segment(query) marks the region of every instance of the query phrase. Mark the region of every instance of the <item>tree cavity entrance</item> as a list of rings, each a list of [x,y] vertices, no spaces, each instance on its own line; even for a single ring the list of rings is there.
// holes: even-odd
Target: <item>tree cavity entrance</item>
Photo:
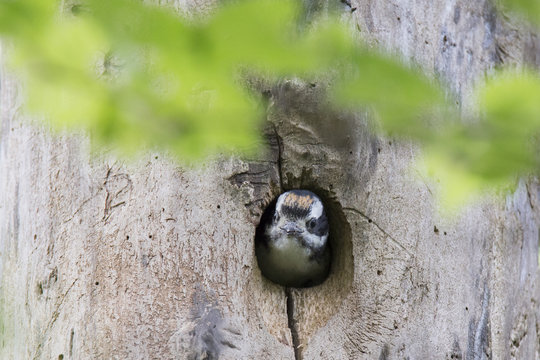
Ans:
[[[325,325],[331,317],[337,313],[343,301],[351,291],[354,277],[354,265],[351,227],[347,220],[340,203],[331,192],[320,188],[308,186],[298,186],[297,188],[307,189],[318,195],[324,204],[329,224],[329,236],[328,240],[331,253],[331,261],[328,275],[324,281],[315,286],[299,288],[288,288],[286,292],[288,301],[295,306],[288,305],[290,312],[288,316],[290,324],[294,324],[296,345],[306,346],[317,330]],[[262,239],[266,226],[274,214],[277,198],[269,203],[262,215],[260,222],[256,229],[255,244]]]

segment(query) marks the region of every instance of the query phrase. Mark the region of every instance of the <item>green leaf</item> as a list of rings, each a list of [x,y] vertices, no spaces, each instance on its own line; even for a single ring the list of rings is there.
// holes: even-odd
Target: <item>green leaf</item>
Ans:
[[[336,83],[333,95],[336,103],[346,107],[355,108],[359,106],[368,106],[372,107],[382,124],[384,130],[390,134],[411,137],[419,139],[427,139],[433,131],[427,126],[437,112],[445,109],[447,105],[442,91],[433,81],[428,79],[418,71],[406,67],[395,60],[377,53],[359,50],[354,53],[350,66],[355,66],[342,72],[342,76]]]
[[[536,0],[498,0],[497,3],[498,7],[505,12],[509,12],[517,14],[527,20],[536,25],[540,25],[540,1]]]

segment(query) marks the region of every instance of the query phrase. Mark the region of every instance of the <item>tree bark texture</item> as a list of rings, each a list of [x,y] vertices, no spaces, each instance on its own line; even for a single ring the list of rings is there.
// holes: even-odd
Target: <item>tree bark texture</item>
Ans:
[[[269,99],[266,152],[256,159],[217,158],[196,169],[181,168],[163,154],[150,154],[130,164],[105,154],[90,157],[85,136],[52,135],[42,126],[23,119],[15,80],[3,69],[0,75],[0,357],[7,359],[516,359],[539,359],[539,310],[538,231],[540,223],[540,192],[535,179],[521,180],[516,191],[500,199],[487,199],[467,207],[452,221],[437,215],[435,200],[436,181],[416,177],[413,162],[420,154],[415,145],[373,135],[364,115],[329,111],[322,100],[323,86],[288,80],[268,88]],[[536,35],[512,25],[495,13],[490,1],[352,1],[353,13],[345,7],[343,17],[361,37],[423,67],[426,72],[445,81],[450,95],[465,112],[470,108],[473,85],[502,63],[539,65],[540,45]],[[333,260],[330,276],[322,285],[307,289],[284,289],[261,277],[254,254],[254,231],[264,208],[283,190],[303,187],[317,192],[326,203],[331,229]],[[197,9],[196,0],[175,5]]]

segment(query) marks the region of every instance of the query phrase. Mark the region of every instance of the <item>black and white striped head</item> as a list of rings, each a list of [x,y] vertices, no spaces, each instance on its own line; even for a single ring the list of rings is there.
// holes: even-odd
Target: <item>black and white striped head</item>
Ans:
[[[319,197],[311,191],[305,190],[291,190],[280,195],[276,203],[276,207],[269,231],[271,238],[281,237],[284,236],[297,238],[303,244],[313,249],[319,249],[325,246],[327,241],[329,231],[329,227],[323,204]]]

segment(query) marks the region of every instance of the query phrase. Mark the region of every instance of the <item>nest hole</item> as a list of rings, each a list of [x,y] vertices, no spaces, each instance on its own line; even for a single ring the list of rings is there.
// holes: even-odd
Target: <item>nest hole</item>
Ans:
[[[343,302],[351,292],[354,278],[354,264],[352,238],[352,231],[340,203],[332,191],[315,186],[309,186],[315,181],[300,181],[287,184],[293,186],[284,186],[284,191],[296,189],[303,189],[311,191],[320,197],[324,205],[329,224],[329,243],[331,254],[331,261],[328,276],[319,284],[314,286],[301,288],[289,288],[287,299],[293,303],[292,317],[295,325],[295,330],[298,334],[302,334],[302,340],[309,344],[309,339],[321,328],[326,325],[333,316],[340,311]],[[264,225],[272,218],[277,200],[277,196],[267,206],[261,217],[261,221],[256,229],[255,241],[258,241],[259,237],[263,235]],[[262,282],[273,283],[267,279]]]
[[[327,286],[335,291],[348,293],[352,285],[352,281],[354,276],[354,264],[352,254],[352,239],[351,228],[347,220],[340,203],[330,191],[312,186],[299,186],[283,190],[285,191],[299,189],[308,190],[316,194],[320,198],[323,203],[329,224],[329,231],[328,244],[331,256],[329,272],[323,281],[317,284],[311,284],[302,288],[319,288]],[[279,193],[266,207],[262,214],[255,233],[255,243],[263,240],[265,228],[272,219]]]

